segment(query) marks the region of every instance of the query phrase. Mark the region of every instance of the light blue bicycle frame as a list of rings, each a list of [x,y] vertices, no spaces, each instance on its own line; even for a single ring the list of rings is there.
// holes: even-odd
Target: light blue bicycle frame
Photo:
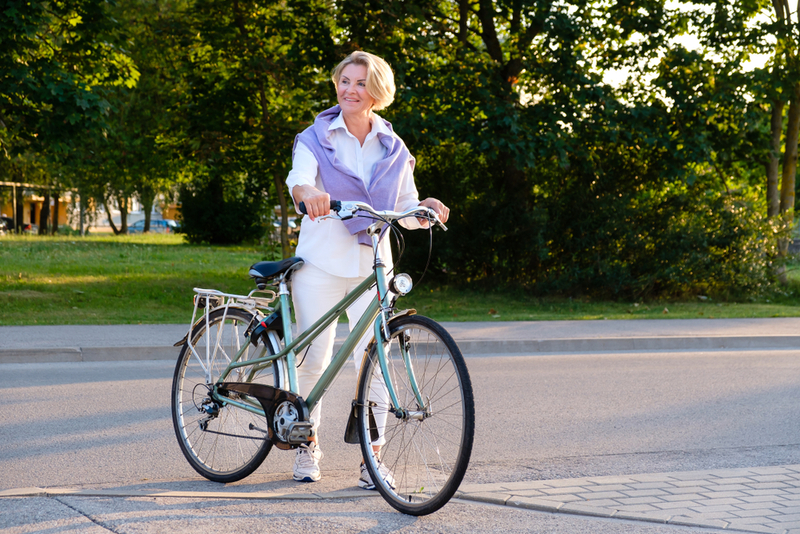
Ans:
[[[385,278],[385,267],[378,252],[378,235],[381,227],[377,223],[372,225],[368,231],[372,238],[375,261],[372,274],[310,327],[292,340],[291,318],[288,286],[284,278],[280,279],[279,288],[280,307],[284,337],[284,349],[273,355],[264,355],[267,347],[262,347],[259,358],[242,361],[238,361],[247,348],[247,344],[233,357],[231,362],[218,378],[221,383],[235,369],[252,366],[254,371],[271,365],[275,361],[285,357],[288,381],[291,391],[297,395],[298,387],[296,368],[296,355],[311,344],[326,328],[336,321],[353,303],[373,286],[377,285],[377,294],[366,310],[305,400],[310,413],[321,399],[343,367],[348,357],[354,350],[359,341],[372,325],[380,368],[397,417],[405,417],[407,412],[398,401],[389,371],[383,341],[388,339],[388,315],[392,308]],[[400,349],[412,390],[421,410],[425,405],[418,388],[409,356],[404,346],[400,344]],[[240,401],[218,394],[214,386],[213,397],[219,402],[263,415],[264,411],[259,404]]]

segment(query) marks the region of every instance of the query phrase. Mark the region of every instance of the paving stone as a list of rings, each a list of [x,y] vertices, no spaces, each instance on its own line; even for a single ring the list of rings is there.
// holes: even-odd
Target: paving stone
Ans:
[[[761,508],[759,509],[744,510],[736,511],[732,511],[731,513],[736,516],[743,518],[754,517],[759,517],[763,518],[774,513],[772,510],[768,509]]]
[[[628,485],[631,489],[636,490],[659,489],[664,488],[666,484],[663,482],[640,482]]]
[[[657,497],[628,497],[630,498],[617,499],[619,503],[623,506],[643,504],[649,504],[655,502],[661,502]]]
[[[734,498],[710,498],[700,504],[704,506],[730,505],[736,505],[742,503],[742,501],[738,499]]]
[[[762,496],[766,495],[773,496],[779,496],[785,494],[784,490],[778,489],[755,489],[751,490],[748,490],[744,492],[752,496]]]
[[[539,490],[548,495],[571,494],[575,494],[584,493],[587,491],[581,487],[556,487],[554,488],[543,488]]]
[[[711,471],[698,471],[694,472],[689,472],[675,473],[670,476],[677,480],[684,481],[713,480],[721,478],[713,475]]]
[[[606,491],[604,492],[591,492],[576,494],[580,497],[589,501],[593,502],[596,500],[601,500],[621,498],[625,498],[627,496],[622,493],[615,491]]]
[[[702,514],[707,514],[721,512],[728,512],[738,510],[734,506],[725,504],[714,506],[700,506],[693,508],[697,513]]]
[[[547,486],[555,488],[562,487],[570,487],[593,486],[597,484],[586,478],[579,478],[577,479],[559,479],[547,481]]]
[[[763,534],[783,534],[784,529],[776,529],[773,527],[757,524],[743,523],[739,521],[731,521],[727,528],[729,530],[742,530],[748,532]]]
[[[588,492],[598,492],[617,491],[621,491],[630,489],[629,485],[617,484],[600,485],[585,487]]]
[[[780,496],[770,495],[757,495],[755,496],[743,497],[739,499],[746,503],[752,503],[775,502],[777,499],[778,501],[782,498]]]
[[[780,474],[784,474],[790,471],[795,471],[798,466],[794,466],[796,469],[788,469],[787,466],[765,466],[761,467],[746,468],[747,470],[759,475]]]
[[[744,477],[733,477],[731,478],[724,478],[713,482],[709,480],[708,487],[715,488],[719,486],[734,485],[742,485],[751,483],[756,482],[750,478]]]
[[[637,481],[627,476],[605,476],[603,477],[593,477],[587,478],[587,481],[592,482],[598,484],[626,484],[633,483],[637,482]]]
[[[659,498],[667,502],[682,501],[695,501],[701,503],[709,499],[699,494],[693,493],[686,493],[688,494],[668,495],[664,495]]]
[[[631,475],[630,477],[633,481],[645,483],[646,482],[670,482],[676,480],[672,475],[668,474],[644,474],[640,475]]]
[[[790,482],[796,480],[793,476],[785,474],[775,474],[771,475],[756,475],[751,478],[756,482]]]
[[[687,480],[675,480],[670,482],[670,485],[677,487],[686,487],[699,486],[701,482],[707,482],[711,485],[713,483],[704,480],[692,479]]]
[[[665,510],[685,509],[689,510],[698,508],[698,504],[693,501],[677,501],[675,502],[662,502],[652,503],[652,505],[660,509]]]
[[[789,488],[792,487],[785,482],[757,482],[752,484],[748,484],[749,488],[753,490],[778,489]]]
[[[781,507],[780,505],[772,502],[758,502],[756,503],[745,503],[737,504],[736,507],[745,510],[761,510],[765,512],[770,510],[774,510],[778,511]]]
[[[627,491],[623,492],[628,497],[649,497],[656,496],[669,495],[661,489],[644,489],[642,490]]]
[[[686,486],[688,487],[670,488],[664,488],[664,491],[670,494],[675,495],[697,494],[698,495],[703,492],[707,492],[709,488],[697,486]]]
[[[717,492],[738,491],[750,490],[751,488],[743,484],[727,484],[725,485],[717,485],[719,486],[712,485],[708,485],[703,488],[703,491],[713,492]]]
[[[715,499],[728,498],[735,498],[748,497],[749,495],[742,492],[736,491],[722,491],[716,492],[709,492],[701,493],[701,495],[707,498],[717,500]]]
[[[608,508],[613,509],[617,509],[620,505],[618,501],[611,499],[604,499],[596,500],[592,499],[594,500],[589,500],[585,501],[587,505],[591,505],[591,506]],[[579,503],[576,500],[575,503]]]
[[[780,522],[796,522],[800,523],[800,514],[774,514],[772,515],[767,515],[768,518]]]

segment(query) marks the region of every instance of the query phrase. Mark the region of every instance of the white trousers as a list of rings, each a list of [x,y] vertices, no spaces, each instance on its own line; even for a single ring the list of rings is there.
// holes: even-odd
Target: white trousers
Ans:
[[[292,281],[292,296],[298,332],[302,332],[311,326],[329,310],[362,282],[366,277],[345,278],[329,274],[310,263],[306,263],[294,275]],[[307,397],[331,361],[337,323],[333,323],[315,339],[306,352],[297,354],[297,361],[302,363],[297,369],[299,393],[303,398]],[[353,329],[375,296],[373,290],[365,293],[347,309],[350,329]],[[373,334],[370,329],[359,342],[354,351],[354,361],[356,372],[360,369],[365,349]],[[310,415],[314,422],[315,433],[318,429],[321,419],[321,401]],[[380,435],[385,425],[385,418],[376,415]],[[382,444],[375,441],[374,445]]]

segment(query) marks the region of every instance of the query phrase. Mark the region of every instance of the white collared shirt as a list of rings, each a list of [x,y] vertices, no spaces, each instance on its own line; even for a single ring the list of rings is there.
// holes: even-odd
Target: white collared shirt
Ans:
[[[327,273],[342,277],[365,277],[371,273],[373,258],[371,248],[359,244],[357,235],[351,235],[342,222],[336,220],[312,221],[306,214],[303,218],[296,254]],[[332,122],[328,130],[328,138],[335,150],[338,159],[368,186],[376,164],[385,157],[387,148],[379,141],[378,132],[398,138],[376,114],[372,114],[371,129],[363,145],[347,129],[341,112]],[[297,185],[310,185],[321,191],[325,191],[319,172],[319,166],[313,152],[300,140],[295,148],[292,168],[285,182],[290,192]],[[394,211],[404,211],[419,204],[418,193],[414,183],[410,162],[400,178],[399,196]],[[387,265],[391,265],[391,252],[388,233],[379,245],[381,255]],[[411,229],[420,227],[416,218],[403,220],[403,226]],[[331,199],[347,201],[353,199]]]

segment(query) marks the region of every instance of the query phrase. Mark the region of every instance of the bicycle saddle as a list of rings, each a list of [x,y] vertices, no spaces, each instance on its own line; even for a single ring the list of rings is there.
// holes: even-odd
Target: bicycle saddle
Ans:
[[[249,273],[250,277],[253,278],[258,286],[265,285],[272,279],[295,268],[299,268],[303,264],[304,260],[299,257],[293,257],[280,261],[264,261],[253,264],[250,268]]]

